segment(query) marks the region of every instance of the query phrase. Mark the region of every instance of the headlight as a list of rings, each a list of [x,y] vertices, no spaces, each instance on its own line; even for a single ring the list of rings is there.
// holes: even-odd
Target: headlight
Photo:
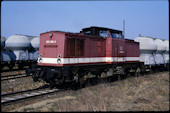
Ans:
[[[61,59],[58,59],[57,62],[59,65],[61,63]]]
[[[39,58],[39,63],[42,63],[42,58]]]

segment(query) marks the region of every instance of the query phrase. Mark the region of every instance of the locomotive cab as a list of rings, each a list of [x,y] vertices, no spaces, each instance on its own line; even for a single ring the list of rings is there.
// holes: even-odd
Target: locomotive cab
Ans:
[[[112,29],[101,27],[92,26],[92,27],[81,29],[83,30],[79,32],[82,33],[84,33],[86,35],[99,36],[99,37],[110,38],[108,37],[113,38],[124,39],[124,37],[122,33],[122,31],[118,30]]]

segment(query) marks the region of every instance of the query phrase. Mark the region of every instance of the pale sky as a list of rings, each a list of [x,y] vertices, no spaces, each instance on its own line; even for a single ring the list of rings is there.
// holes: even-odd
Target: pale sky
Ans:
[[[48,31],[55,30],[71,32],[79,32],[83,28],[93,26],[106,27],[119,30],[123,30],[123,20],[125,20],[125,38],[133,39],[139,36],[139,35],[153,37],[163,39],[169,39],[169,0],[153,0],[147,1],[143,0],[139,1],[135,0],[129,1],[123,0],[125,1],[1,1],[1,36],[5,36],[7,38],[12,35],[17,34],[22,34],[27,35],[38,36],[42,33]]]

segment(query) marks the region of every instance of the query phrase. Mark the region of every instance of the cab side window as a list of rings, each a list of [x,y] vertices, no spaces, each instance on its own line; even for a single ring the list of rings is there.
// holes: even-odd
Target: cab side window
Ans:
[[[85,31],[84,33],[88,35],[92,34],[91,33],[90,29],[89,31]]]
[[[109,35],[107,31],[105,30],[100,30],[99,32],[99,36],[104,37],[109,37]]]
[[[116,33],[111,33],[112,37],[113,38],[117,38],[117,37]]]
[[[111,34],[112,38],[116,38],[123,39],[124,38],[122,34],[123,33],[114,33],[112,32]]]

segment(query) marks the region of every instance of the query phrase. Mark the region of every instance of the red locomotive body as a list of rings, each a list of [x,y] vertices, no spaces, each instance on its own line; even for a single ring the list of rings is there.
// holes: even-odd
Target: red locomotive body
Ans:
[[[106,64],[132,62],[139,62],[139,44],[136,42],[124,39],[122,39],[112,38],[112,37],[109,30],[107,30],[108,34],[108,37],[102,38],[104,37],[86,35],[82,33],[68,33],[56,31],[54,31],[43,33],[40,36],[39,59],[38,65],[45,66],[59,66],[76,65],[99,64],[103,63]]]
[[[125,75],[130,70],[136,70],[139,66],[139,43],[135,42],[132,40],[124,39],[123,34],[122,36],[122,31],[107,28],[99,27],[91,27],[83,29],[80,33],[71,33],[56,31],[52,31],[40,34],[40,42],[39,53],[38,64],[39,66],[34,74],[34,79],[36,80],[42,78],[47,82],[51,84],[62,83],[66,81],[74,81],[82,83],[89,78],[104,78],[109,76],[114,77],[118,74]]]

